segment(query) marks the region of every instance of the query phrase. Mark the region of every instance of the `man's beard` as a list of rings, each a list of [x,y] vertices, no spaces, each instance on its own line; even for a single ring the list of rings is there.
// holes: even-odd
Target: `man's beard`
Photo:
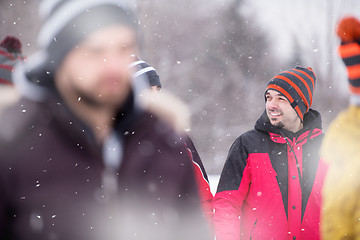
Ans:
[[[273,110],[267,110],[267,115],[269,119],[271,124],[273,126],[279,129],[283,129],[285,126],[285,124],[281,121],[279,121],[273,124],[274,123],[271,123],[271,121],[277,121],[277,119],[275,118],[271,118],[271,113],[274,112]],[[282,116],[283,114],[283,112],[279,111],[275,111],[277,112],[281,114]]]
[[[272,125],[279,129],[283,129],[285,126],[285,124],[284,123],[280,121],[280,122],[274,124]]]
[[[76,88],[75,87],[74,91],[76,95],[77,97],[78,95],[78,101],[81,101],[87,105],[89,105],[93,107],[102,107],[103,104],[92,96],[91,96],[80,89]]]
[[[78,88],[74,87],[74,92],[78,99],[78,101],[80,101],[84,104],[89,106],[93,108],[110,108],[108,107],[114,108],[118,108],[120,104],[121,103],[109,102],[105,102],[101,101],[101,96],[97,96],[97,97],[82,90]]]

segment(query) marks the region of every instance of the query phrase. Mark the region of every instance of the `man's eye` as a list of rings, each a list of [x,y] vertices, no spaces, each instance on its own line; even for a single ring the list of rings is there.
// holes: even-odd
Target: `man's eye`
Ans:
[[[286,99],[284,98],[278,98],[282,101],[286,101]]]

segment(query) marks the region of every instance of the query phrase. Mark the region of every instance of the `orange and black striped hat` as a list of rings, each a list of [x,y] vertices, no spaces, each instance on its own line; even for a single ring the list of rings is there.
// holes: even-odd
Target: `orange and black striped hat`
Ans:
[[[352,96],[360,96],[360,35],[360,21],[354,17],[348,16],[340,20],[337,29],[337,34],[341,40],[341,44],[339,47],[339,52],[346,66],[348,75],[350,92]]]
[[[305,115],[309,110],[312,105],[313,97],[313,93],[315,88],[316,82],[316,77],[314,72],[310,67],[304,68],[305,67],[296,66],[296,67],[287,71],[282,72],[271,79],[267,86],[265,94],[269,90],[275,90],[279,92],[286,97],[298,115],[301,120],[303,121]]]

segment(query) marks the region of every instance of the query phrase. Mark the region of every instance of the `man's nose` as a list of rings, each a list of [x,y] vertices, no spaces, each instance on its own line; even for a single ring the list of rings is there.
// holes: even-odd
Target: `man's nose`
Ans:
[[[269,102],[268,100],[268,105],[269,109],[274,110],[278,109],[278,104],[276,100],[270,100]]]
[[[106,70],[106,71],[115,72],[123,71],[128,69],[127,67],[128,65],[127,61],[125,59],[118,56],[111,55],[104,58],[104,66]]]

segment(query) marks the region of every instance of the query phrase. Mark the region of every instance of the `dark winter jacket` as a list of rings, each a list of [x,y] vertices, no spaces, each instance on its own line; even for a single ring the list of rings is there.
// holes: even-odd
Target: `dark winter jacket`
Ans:
[[[207,174],[203,164],[194,144],[189,136],[185,135],[185,145],[188,151],[190,157],[192,161],[195,174],[196,181],[198,185],[199,189],[199,192],[202,208],[210,223],[211,225],[212,223],[212,217],[213,213],[212,202],[213,196],[210,189],[210,186]]]
[[[291,132],[278,129],[271,125],[265,112],[255,125],[255,129],[245,133],[236,140],[231,148],[222,173],[217,193],[213,201],[215,212],[214,220],[217,240],[230,240],[249,239],[256,240],[273,239],[280,240],[291,239],[304,240],[319,239],[319,221],[321,197],[321,189],[327,168],[323,161],[319,157],[318,151],[322,140],[321,121],[320,113],[310,110],[304,117],[304,128],[295,134]]]
[[[51,99],[43,103],[38,103],[23,99],[14,107],[4,113],[1,122],[3,127],[0,132],[0,239],[57,239],[61,240],[100,239],[207,239],[206,225],[202,215],[192,165],[183,143],[168,125],[149,113],[135,110],[133,98],[130,98],[115,120],[115,132],[120,140],[122,148],[116,148],[116,156],[122,160],[119,165],[111,163],[104,164],[105,152],[115,151],[110,145],[99,146],[90,130],[69,111],[64,104]]]

